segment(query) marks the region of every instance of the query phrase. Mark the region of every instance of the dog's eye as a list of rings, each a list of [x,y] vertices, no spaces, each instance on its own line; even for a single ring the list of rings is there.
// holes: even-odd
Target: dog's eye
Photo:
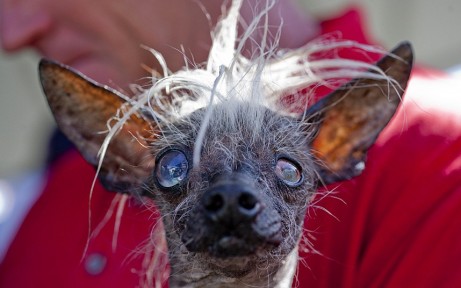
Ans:
[[[281,158],[282,159],[278,159],[276,164],[275,171],[276,175],[284,182],[288,185],[291,186],[295,186],[299,185],[302,179],[302,175],[301,170],[297,164],[290,160],[289,159]]]
[[[183,181],[186,177],[188,173],[189,164],[185,154],[178,150],[170,150],[162,155],[158,160],[155,173],[158,183],[165,188],[169,188],[174,186],[178,184]]]

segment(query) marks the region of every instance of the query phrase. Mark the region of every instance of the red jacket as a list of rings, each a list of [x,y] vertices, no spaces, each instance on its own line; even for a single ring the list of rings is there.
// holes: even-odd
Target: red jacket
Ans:
[[[295,285],[301,287],[461,287],[461,115],[461,96],[456,98],[456,90],[450,91],[445,88],[457,86],[447,80],[433,79],[429,72],[418,70],[412,78],[403,106],[370,150],[366,169],[362,175],[352,180],[335,185],[334,193],[315,202],[315,206],[307,212],[305,239],[311,241],[315,250],[304,244],[301,254],[304,260],[299,267]],[[149,236],[156,219],[152,212],[132,201],[125,206],[120,225],[114,224],[118,207],[110,209],[116,194],[105,191],[97,184],[91,199],[91,209],[89,209],[89,192],[95,172],[75,151],[64,156],[49,170],[47,184],[41,197],[30,211],[0,267],[0,287],[134,287],[139,285],[143,257],[140,251]],[[354,10],[337,18],[323,22],[324,33],[341,30],[343,38],[367,43],[358,13]],[[92,231],[107,215],[109,220],[96,236],[88,237],[90,211]],[[114,227],[119,227],[116,249],[112,249]],[[327,213],[316,207],[322,207],[332,214]]]

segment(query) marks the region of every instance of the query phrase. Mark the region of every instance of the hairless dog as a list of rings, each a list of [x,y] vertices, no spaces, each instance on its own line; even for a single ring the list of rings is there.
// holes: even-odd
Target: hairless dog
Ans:
[[[250,24],[247,32],[238,41],[236,35],[240,1],[233,1],[226,16],[217,24],[208,62],[203,65],[170,73],[165,66],[164,77],[154,79],[152,87],[132,99],[96,83],[67,67],[49,60],[42,60],[39,70],[44,91],[59,128],[76,146],[87,161],[96,167],[99,179],[108,190],[131,195],[148,203],[152,199],[160,212],[168,249],[170,268],[169,286],[174,287],[290,287],[298,261],[298,250],[306,211],[318,187],[356,176],[365,168],[366,152],[392,117],[398,107],[409,77],[412,65],[412,48],[407,42],[401,44],[374,65],[343,59],[310,59],[309,55],[347,45],[361,45],[347,42],[315,42],[293,51],[279,51],[266,40],[250,58],[245,57],[241,43],[250,40],[259,23],[263,23],[272,2]],[[305,93],[294,93],[316,83],[328,84],[330,80],[345,80],[340,87],[313,105],[307,105]],[[292,101],[283,101],[291,94]]]

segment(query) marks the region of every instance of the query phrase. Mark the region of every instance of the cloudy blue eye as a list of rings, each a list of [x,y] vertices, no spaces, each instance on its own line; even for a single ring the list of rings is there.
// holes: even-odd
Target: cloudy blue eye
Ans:
[[[288,185],[291,186],[296,186],[300,184],[302,179],[302,174],[298,164],[288,159],[284,158],[280,158],[279,160],[278,158],[275,168],[275,174],[284,182]]]
[[[189,164],[186,155],[182,152],[178,150],[172,149],[162,154],[160,158],[158,159],[156,168],[155,175],[159,184],[165,188],[169,188],[177,185],[181,183],[186,177],[188,173],[189,168]]]

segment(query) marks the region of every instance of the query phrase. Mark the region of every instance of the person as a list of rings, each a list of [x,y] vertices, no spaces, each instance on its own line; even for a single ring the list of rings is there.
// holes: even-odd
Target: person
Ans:
[[[331,197],[320,196],[308,210],[301,252],[302,260],[294,284],[298,287],[455,287],[461,283],[461,231],[458,224],[461,211],[461,119],[458,113],[461,103],[456,97],[456,85],[439,72],[419,67],[415,69],[403,106],[369,152],[367,166],[362,175],[326,189],[334,191]],[[1,41],[3,49],[11,52],[31,47],[42,55],[68,64],[99,82],[124,91],[133,83],[149,75],[140,64],[145,64],[156,70],[160,68],[153,58],[140,44],[154,48],[164,55],[171,69],[179,69],[184,63],[184,54],[198,64],[205,60],[211,40],[209,32],[221,13],[220,1],[150,0],[134,1],[123,0],[109,1],[1,0]],[[95,172],[73,149],[55,158],[48,168],[47,183],[41,196],[25,220],[0,267],[0,287],[130,287],[138,285],[144,260],[139,246],[147,240],[155,222],[155,213],[146,210],[134,200],[110,193],[97,184],[89,203],[88,196]],[[281,48],[295,48],[317,37],[340,31],[342,38],[367,44],[374,43],[364,30],[360,12],[356,7],[332,19],[320,21],[301,11],[293,1],[280,1],[270,16],[272,27],[279,27],[281,15],[284,21],[280,42]],[[253,0],[248,0],[243,9],[243,17],[251,17]],[[122,218],[115,217],[116,211],[123,209]],[[98,232],[89,236],[88,229]]]
[[[164,1],[154,0],[143,0],[134,4],[127,1],[101,1],[95,2],[87,0],[76,2],[67,0],[58,2],[44,0],[36,1],[26,1],[2,0],[2,22],[1,45],[5,51],[16,51],[26,47],[31,47],[37,50],[41,55],[69,65],[100,83],[109,85],[117,89],[127,89],[128,85],[151,75],[143,68],[142,64],[160,72],[161,68],[147,49],[140,46],[153,47],[167,59],[169,68],[174,71],[184,66],[185,56],[198,64],[206,60],[211,42],[210,31],[221,14],[222,3],[199,3],[183,0]],[[316,35],[318,29],[315,20],[284,1],[272,11],[282,11],[286,23],[280,43],[282,48],[292,48],[303,44]],[[243,8],[247,18],[252,16],[250,3]],[[273,33],[279,25],[278,17],[272,17]],[[307,29],[295,32],[287,28],[302,25]]]

